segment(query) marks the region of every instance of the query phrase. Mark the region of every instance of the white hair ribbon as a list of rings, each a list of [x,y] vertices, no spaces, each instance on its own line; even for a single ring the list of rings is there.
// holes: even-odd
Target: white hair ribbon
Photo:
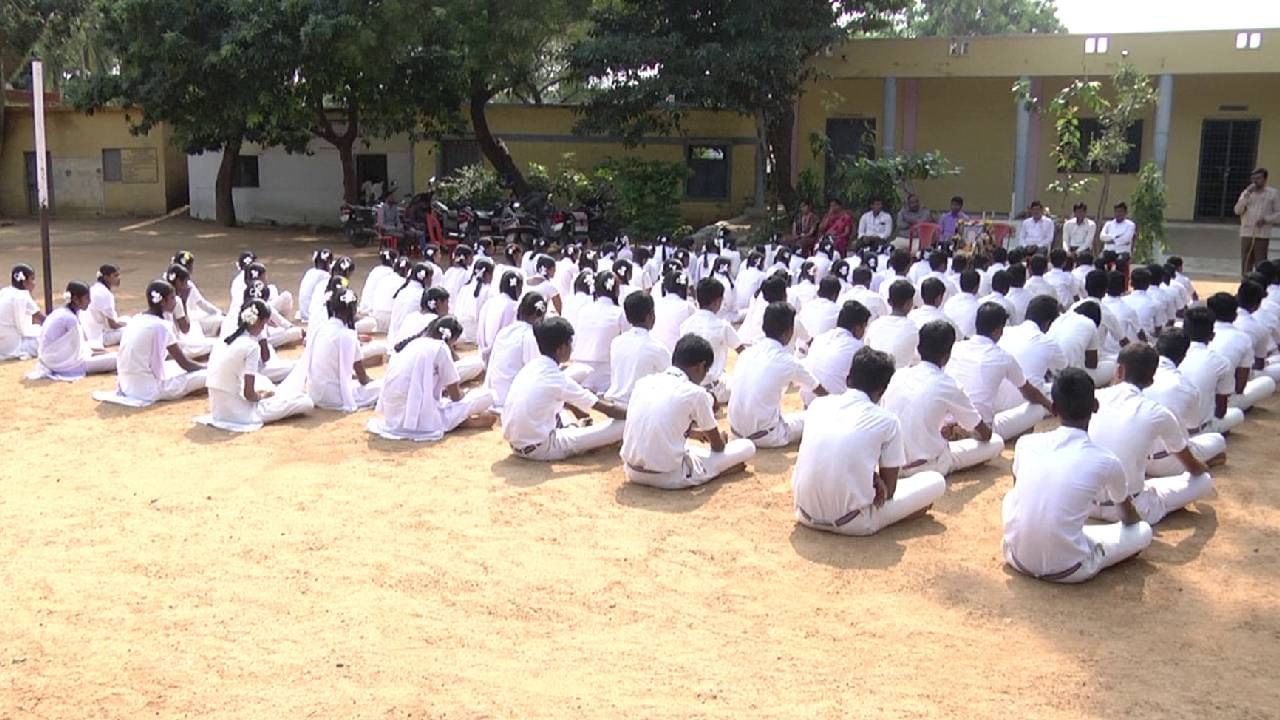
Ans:
[[[538,313],[545,314],[546,310],[546,304],[544,300],[536,301],[534,306]]]
[[[153,290],[148,293],[148,295],[151,303],[157,305],[161,303],[163,299],[163,296],[161,292],[157,290]]]
[[[256,324],[260,319],[259,313],[254,305],[249,305],[241,312],[239,317],[242,324],[249,326]]]
[[[452,338],[452,332],[449,328],[445,327],[441,327],[438,331],[440,336],[443,340],[447,341]]]
[[[26,278],[25,271],[19,270],[13,274],[14,282],[25,282]]]

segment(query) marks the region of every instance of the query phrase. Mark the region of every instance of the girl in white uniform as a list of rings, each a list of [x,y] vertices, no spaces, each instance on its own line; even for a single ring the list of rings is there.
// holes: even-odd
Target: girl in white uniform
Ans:
[[[805,303],[814,300],[817,296],[819,278],[817,274],[817,266],[812,260],[805,260],[800,266],[798,282],[789,290],[788,299],[797,311],[802,310]]]
[[[576,324],[579,315],[582,309],[589,305],[592,300],[592,289],[594,282],[594,272],[586,269],[580,271],[573,281],[572,290],[563,304],[561,315],[572,324]]]
[[[527,275],[526,268],[529,268],[529,263],[531,259],[531,255],[527,253],[523,245],[517,242],[506,244],[504,254],[508,262],[512,269],[516,270],[521,274],[522,278]]]
[[[391,317],[387,333],[388,337],[397,339],[403,337],[400,329],[403,322],[406,317],[419,309],[425,290],[431,286],[432,272],[431,267],[424,263],[417,263],[412,268],[402,284],[392,296],[393,303]]]
[[[394,311],[396,293],[403,285],[413,267],[414,263],[406,256],[399,256],[393,263],[392,272],[384,275],[380,278],[377,286],[372,290],[373,296],[369,301],[372,316],[375,320],[376,332],[389,333],[392,315]]]
[[[268,355],[261,364],[257,372],[272,382],[281,382],[287,377],[295,365],[294,361],[280,358],[275,349],[286,340],[293,342],[302,338],[302,327],[292,327],[284,329],[274,325],[278,322],[288,323],[269,305],[270,287],[259,281],[255,281],[246,288],[244,300],[237,308],[237,315],[228,315],[224,323],[224,332],[219,336],[225,339],[238,330],[238,320],[242,309],[256,300],[268,304],[268,319],[260,336],[256,336],[254,340],[264,340],[268,348]],[[219,343],[215,343],[213,348],[217,349]]]
[[[115,297],[112,290],[120,285],[120,275],[117,266],[105,264],[100,267],[96,281],[90,289],[90,302],[88,310],[83,319],[86,335],[91,345],[100,348],[118,345],[123,330],[129,318],[119,316],[116,309]]]
[[[709,276],[720,282],[725,289],[724,299],[718,315],[732,323],[739,323],[745,314],[745,307],[741,308],[737,307],[735,282],[730,273],[731,269],[731,262],[728,258],[722,257],[716,261],[714,272]]]
[[[683,270],[673,269],[668,271],[663,281],[662,295],[655,300],[655,323],[650,335],[671,352],[681,336],[680,327],[697,309],[689,299],[689,280]]]
[[[246,250],[239,254],[236,264],[237,271],[233,276],[230,287],[231,310],[238,310],[238,304],[243,296],[247,285],[245,272],[256,262],[256,254],[252,251]],[[228,312],[229,315],[235,316],[237,312]],[[236,321],[232,320],[233,328]]]
[[[475,343],[477,338],[479,312],[493,292],[494,262],[486,257],[478,257],[472,267],[471,278],[456,296],[457,300],[454,304],[456,306],[457,318],[463,327],[462,342]]]
[[[523,367],[538,356],[539,352],[532,327],[543,320],[548,308],[545,300],[535,292],[528,292],[523,297],[517,309],[516,320],[498,333],[488,359],[484,385],[493,395],[494,408],[500,412],[513,379]]]
[[[221,309],[209,301],[203,296],[194,279],[194,255],[190,252],[183,249],[175,253],[171,264],[181,266],[190,274],[188,294],[183,297],[184,309],[189,319],[193,322],[199,323],[204,335],[211,338],[217,335],[223,319],[224,314]]]
[[[746,258],[745,264],[735,278],[735,306],[743,316],[766,276],[764,271],[765,259],[764,255],[756,251],[752,251]]]
[[[523,289],[523,280],[518,271],[509,268],[502,275],[498,285],[498,291],[491,296],[480,310],[477,333],[477,343],[481,358],[487,364],[492,346],[499,332],[515,320],[517,305]]]
[[[168,282],[161,280],[150,283],[146,291],[147,311],[135,316],[123,332],[117,360],[117,388],[113,391],[92,393],[95,400],[137,407],[145,407],[159,401],[176,400],[203,389],[206,381],[204,366],[192,361],[183,353],[171,321],[165,318],[166,314],[172,315],[178,302],[175,290]]]
[[[71,281],[64,294],[65,305],[55,310],[42,324],[38,347],[38,364],[26,377],[30,380],[46,378],[65,381],[74,381],[88,374],[110,373],[116,371],[116,355],[90,346],[81,323],[81,317],[88,308],[90,300],[90,288],[81,282]]]
[[[459,245],[454,249],[452,265],[445,272],[439,284],[450,292],[451,297],[458,297],[467,281],[470,271],[473,253],[472,249],[464,245]]]
[[[627,297],[634,292],[640,291],[640,288],[634,284],[635,268],[634,264],[626,260],[616,260],[612,265],[613,272],[616,277],[618,290],[617,297],[620,304]]]
[[[441,283],[443,279],[444,273],[436,261],[438,256],[439,250],[436,245],[427,245],[422,256],[421,262],[426,264],[432,269],[432,278],[433,284],[437,285]]]
[[[192,358],[201,358],[208,355],[216,338],[206,337],[201,323],[192,321],[186,300],[191,296],[190,274],[183,265],[174,264],[165,272],[164,280],[175,289],[175,301],[172,310],[166,312],[165,319],[171,322],[183,354]]]
[[[396,250],[391,248],[383,248],[378,251],[379,264],[372,268],[367,275],[360,292],[360,305],[359,310],[362,315],[373,317],[374,313],[372,304],[373,294],[383,278],[390,274],[394,274],[393,266],[399,256]]]
[[[492,394],[486,389],[473,389],[464,395],[458,386],[461,381],[449,343],[463,332],[460,323],[450,315],[436,319],[425,331],[408,339],[400,345],[388,366],[375,416],[367,425],[368,431],[387,440],[438,441],[448,432],[460,428],[490,428],[497,418],[487,410],[492,406]]]
[[[578,245],[570,244],[565,246],[561,252],[561,258],[557,261],[553,281],[561,302],[556,303],[557,312],[561,312],[561,308],[565,300],[573,294],[573,284],[580,270],[579,261],[582,250]]]
[[[305,272],[300,284],[298,296],[298,318],[305,322],[309,320],[315,294],[326,286],[330,277],[334,259],[332,251],[325,248],[313,251],[313,267]]]
[[[539,294],[547,304],[549,309],[553,308],[557,315],[561,313],[562,303],[557,283],[559,278],[557,264],[549,255],[538,255],[533,262],[533,271],[526,279],[526,290]]]
[[[297,383],[303,384],[308,395],[317,407],[350,412],[373,407],[378,399],[382,382],[370,380],[363,363],[361,344],[355,327],[358,308],[358,297],[348,287],[331,292],[325,319],[317,325],[313,325],[314,331],[308,340],[308,346],[302,358],[282,387],[291,391],[298,390]]]
[[[448,291],[441,287],[431,287],[421,295],[419,310],[409,314],[400,325],[399,334],[391,340],[393,346],[411,337],[422,333],[435,318],[450,314],[450,297]]]
[[[28,359],[38,354],[39,329],[35,326],[44,321],[44,316],[30,293],[35,288],[35,272],[28,264],[18,264],[11,270],[11,286],[0,290],[0,359]]]
[[[266,423],[275,422],[291,416],[309,413],[315,406],[306,394],[276,394],[270,382],[256,373],[270,355],[270,347],[265,340],[256,339],[264,334],[272,312],[266,301],[255,299],[246,303],[238,316],[238,327],[223,342],[216,344],[209,362],[207,380],[211,413],[194,419],[198,423],[230,431],[247,432],[259,429]]]
[[[592,393],[602,393],[609,388],[611,381],[610,351],[612,340],[630,328],[618,303],[618,289],[617,276],[609,270],[601,270],[595,276],[594,300],[579,312],[574,325],[576,337],[571,360],[574,364],[585,368],[585,376],[578,382]]]

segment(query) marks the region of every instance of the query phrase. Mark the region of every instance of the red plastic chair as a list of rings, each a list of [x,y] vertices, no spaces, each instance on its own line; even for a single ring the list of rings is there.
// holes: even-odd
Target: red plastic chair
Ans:
[[[919,223],[910,228],[908,234],[908,252],[913,253],[917,250],[924,250],[930,248],[938,240],[941,230],[941,226],[934,223]],[[913,250],[913,241],[918,241],[918,246]]]
[[[1010,235],[1014,234],[1014,227],[1000,223],[994,223],[992,226],[992,236],[995,243],[1001,247],[1007,247],[1007,241]]]

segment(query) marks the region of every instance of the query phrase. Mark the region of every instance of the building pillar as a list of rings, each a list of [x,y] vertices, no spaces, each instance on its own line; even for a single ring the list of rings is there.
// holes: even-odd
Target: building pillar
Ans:
[[[882,155],[886,157],[893,155],[896,147],[897,87],[896,77],[887,77],[884,81],[884,94],[883,127],[880,132]]]
[[[1029,135],[1032,117],[1032,113],[1025,103],[1018,102],[1016,108],[1015,159],[1011,213],[1016,214],[1020,209],[1025,208],[1028,202],[1026,187],[1028,180],[1028,161],[1030,140]],[[1023,75],[1019,80],[1023,83],[1030,83],[1030,77]]]
[[[918,80],[913,78],[904,80],[903,95],[903,116],[902,149],[906,154],[914,153],[916,149],[916,135],[918,120]]]
[[[1174,84],[1172,74],[1161,74],[1158,82],[1153,151],[1153,159],[1163,173],[1165,172],[1173,106],[1173,98]]]

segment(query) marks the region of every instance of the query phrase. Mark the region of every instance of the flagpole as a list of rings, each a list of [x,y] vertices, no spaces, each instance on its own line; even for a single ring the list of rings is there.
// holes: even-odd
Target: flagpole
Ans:
[[[44,110],[44,90],[42,61],[32,61],[32,91],[34,114],[36,166],[42,257],[44,296],[47,314],[53,312],[53,285],[49,224],[48,176]]]

